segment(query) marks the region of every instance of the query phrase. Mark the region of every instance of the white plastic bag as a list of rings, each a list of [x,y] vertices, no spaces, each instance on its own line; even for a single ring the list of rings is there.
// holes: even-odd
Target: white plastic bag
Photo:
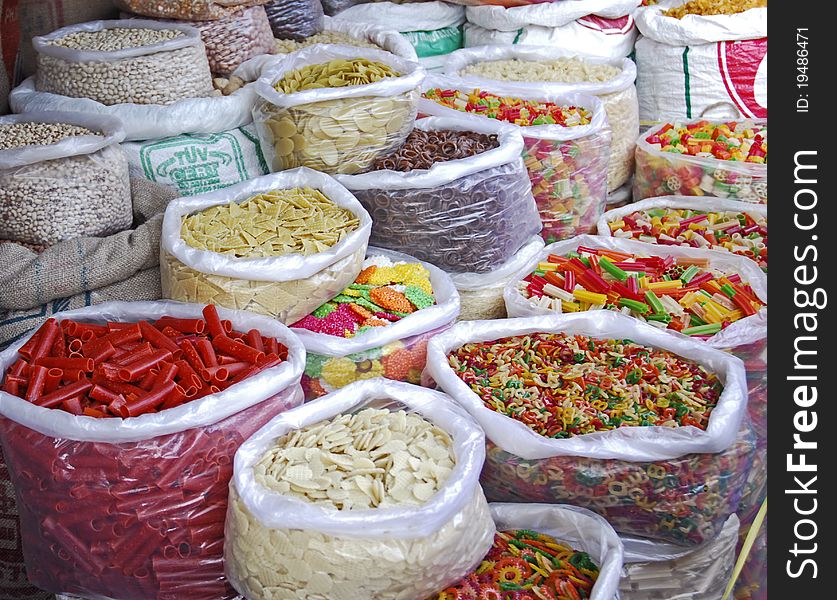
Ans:
[[[633,185],[633,198],[637,201],[652,197],[674,194],[694,196],[713,196],[756,203],[767,203],[768,194],[767,177],[767,164],[716,159],[714,156],[706,157],[661,151],[646,140],[667,124],[662,123],[641,134],[636,145],[636,168]],[[768,121],[759,119],[752,122],[765,127]],[[712,123],[719,124],[725,121],[719,119],[706,120]],[[684,122],[691,123],[699,119]]]
[[[650,38],[641,36],[636,43],[635,53],[638,70],[637,84],[641,121],[655,122],[671,118],[690,118],[699,117],[733,119],[740,118],[767,118],[767,38],[717,42],[708,44],[675,46],[654,41]]]
[[[524,141],[516,128],[491,119],[467,120],[450,117],[432,117],[416,120],[415,128],[425,131],[441,130],[470,131],[497,136],[499,146],[471,157],[435,163],[430,169],[403,171],[385,169],[354,175],[335,175],[336,179],[354,193],[374,219],[370,243],[392,249],[409,249],[418,258],[429,262],[449,272],[465,271],[484,272],[504,262],[520,248],[530,236],[539,233],[541,226],[525,167],[520,157]]]
[[[459,293],[461,306],[459,320],[501,319],[507,317],[503,295],[503,291],[508,281],[534,257],[544,248],[545,243],[542,237],[534,236],[513,256],[507,261],[490,272],[484,273],[452,273],[450,276]]]
[[[170,104],[179,100],[210,95],[212,91],[211,74],[199,31],[187,25],[136,19],[96,21],[64,27],[44,36],[35,36],[32,41],[37,57],[36,90],[80,98],[89,98],[108,105],[130,102],[142,104]],[[112,51],[77,50],[51,43],[72,34],[87,32],[92,33],[115,28],[158,30],[176,30],[182,34],[177,37],[147,45]]]
[[[739,524],[738,518],[733,514],[727,520],[717,537],[696,548],[687,550],[675,545],[641,538],[625,537],[619,538],[624,547],[624,564],[619,585],[619,592],[621,600],[722,600],[735,563]]]
[[[265,71],[255,85],[260,98],[253,110],[253,116],[264,151],[273,170],[305,166],[332,173],[354,173],[366,169],[380,156],[399,146],[407,136],[415,119],[418,91],[426,73],[417,63],[404,60],[384,51],[336,45],[316,45],[289,54]],[[336,59],[350,60],[360,58],[386,64],[401,75],[394,77],[387,77],[371,84],[313,89],[286,94],[278,91],[273,87],[285,74],[308,65],[326,63]]]
[[[197,298],[191,297],[189,290],[178,284],[178,274],[206,279],[219,289],[218,298],[228,301],[230,293],[236,302],[245,302],[246,309],[264,313],[288,323],[294,322],[333,297],[354,280],[363,261],[372,223],[368,214],[351,193],[327,175],[305,168],[300,168],[256,178],[215,192],[176,199],[169,204],[164,217],[161,241],[161,273],[164,296],[186,301],[207,302],[198,289]],[[334,203],[351,211],[360,220],[358,228],[337,244],[322,252],[308,256],[296,253],[264,258],[236,258],[190,247],[180,236],[182,217],[213,206],[244,201],[261,192],[306,186],[319,190]],[[258,301],[259,296],[275,298],[268,306]]]
[[[417,61],[417,56],[414,48],[406,38],[398,32],[387,26],[378,26],[333,18],[325,15],[324,20],[323,33],[333,32],[345,34],[354,38],[371,43],[406,60]],[[295,46],[294,50],[301,49]]]
[[[621,533],[650,537],[684,545],[697,545],[714,537],[730,514],[734,512],[744,490],[755,448],[755,434],[746,416],[747,391],[743,363],[733,356],[684,337],[670,335],[618,313],[602,312],[460,323],[430,341],[426,373],[470,412],[487,433],[487,456],[480,480],[491,501],[567,503],[588,508],[603,516]],[[447,354],[467,343],[487,341],[538,332],[559,333],[609,339],[627,339],[692,360],[716,374],[725,387],[704,431],[690,426],[672,428],[653,426],[624,427],[561,439],[543,437],[520,421],[490,409],[450,367]]]
[[[274,416],[303,402],[298,382],[306,359],[303,346],[288,329],[275,321],[256,314],[219,309],[219,315],[240,330],[256,329],[264,335],[276,338],[289,349],[286,361],[219,392],[168,410],[125,419],[76,416],[62,410],[43,408],[0,390],[1,440],[21,512],[21,532],[29,579],[36,585],[51,592],[130,600],[175,594],[203,600],[231,599],[225,585],[222,561],[223,527],[233,455],[245,438]],[[167,302],[112,302],[53,315],[58,320],[70,319],[86,322],[153,320],[165,315],[183,318],[202,318],[201,306]],[[6,370],[16,359],[28,336],[0,353],[0,373]]]
[[[71,136],[51,145],[32,145],[0,150],[0,238],[38,245],[52,245],[62,241],[82,236],[103,236],[127,229],[132,223],[132,203],[127,159],[119,144],[126,135],[119,120],[107,117],[95,117],[76,113],[48,111],[0,117],[0,126],[21,123],[61,123],[83,127],[99,135]]]
[[[443,55],[462,47],[462,25],[465,21],[465,11],[464,7],[438,1],[429,2],[408,2],[404,3],[378,2],[367,4],[358,4],[344,10],[335,15],[335,19],[382,26],[401,32],[412,44],[419,58]]]
[[[652,40],[673,46],[690,46],[725,41],[754,39],[767,37],[767,8],[756,8],[734,14],[708,15],[688,14],[679,19],[662,15],[666,10],[685,4],[685,0],[661,0],[656,5],[642,6],[636,9],[634,16],[638,27],[643,36]]]
[[[485,430],[487,438],[505,450],[525,459],[539,459],[559,455],[631,461],[651,461],[672,459],[690,453],[714,453],[722,451],[734,441],[746,411],[747,391],[743,363],[735,357],[684,336],[674,336],[621,314],[599,311],[595,313],[580,313],[488,321],[460,322],[446,332],[432,339],[429,344],[427,370],[440,387],[466,408]],[[668,428],[656,426],[626,427],[563,439],[551,439],[541,436],[525,425],[484,406],[481,400],[451,369],[446,355],[466,343],[485,341],[536,332],[578,334],[605,339],[625,339],[671,352],[686,359],[693,360],[718,376],[725,387],[704,431],[691,427]]]
[[[622,543],[616,533],[607,521],[589,510],[568,505],[540,504],[490,503],[491,514],[498,531],[525,529],[549,535],[577,550],[587,552],[593,561],[599,568],[599,575],[592,589],[590,600],[611,600],[616,597],[623,561],[623,550]]]
[[[637,37],[637,30],[632,16],[628,15],[613,19],[609,19],[593,15],[587,15],[561,27],[545,27],[532,24],[513,31],[503,31],[495,29],[488,29],[469,22],[464,25],[464,47],[474,46],[516,44],[545,45],[560,50],[572,52],[582,48],[586,54],[606,58],[621,58],[631,54]]]
[[[552,310],[537,306],[522,295],[517,286],[518,282],[534,270],[539,262],[544,262],[550,254],[564,256],[582,246],[650,256],[708,259],[710,267],[726,272],[739,274],[751,287],[761,301],[767,304],[767,276],[754,262],[746,258],[724,252],[676,246],[658,245],[620,238],[585,235],[548,245],[538,256],[528,262],[506,286],[504,293],[507,311],[510,317],[528,317],[553,314]],[[713,348],[725,349],[759,343],[766,344],[767,330],[767,307],[765,306],[757,314],[743,318],[731,324],[705,342]],[[671,330],[662,330],[674,335],[682,336]]]
[[[244,444],[236,455],[225,548],[227,575],[237,589],[253,600],[265,597],[260,588],[277,585],[300,594],[300,584],[309,586],[303,597],[316,597],[316,592],[334,600],[362,598],[420,600],[450,584],[476,566],[491,546],[495,529],[477,479],[484,459],[484,435],[474,421],[445,394],[379,378],[356,383],[271,421]],[[281,436],[309,425],[369,407],[418,413],[451,436],[456,459],[454,468],[440,490],[422,505],[379,509],[336,510],[270,491],[257,483],[253,467]],[[296,558],[310,565],[325,559],[318,582],[293,567]],[[253,552],[264,552],[262,560],[254,560]],[[289,537],[292,543],[281,543]]]
[[[175,189],[183,196],[200,194],[230,186],[269,173],[255,130],[251,125],[216,133],[200,134],[188,134],[139,142],[125,142],[121,145],[128,157],[131,174]]]
[[[599,220],[597,224],[597,232],[599,236],[624,238],[621,230],[612,231],[610,225],[635,212],[643,212],[659,208],[676,210],[683,209],[705,212],[739,212],[751,215],[756,219],[767,218],[767,205],[736,201],[722,198],[710,197],[678,196],[662,196],[647,199],[608,210]],[[709,249],[727,252],[726,247],[709,245]]]
[[[617,18],[629,15],[641,4],[641,0],[574,0],[542,3],[517,7],[505,8],[501,6],[469,6],[465,9],[468,22],[485,28],[506,31],[514,31],[532,24],[545,27],[561,27],[588,15],[595,15],[606,18]]]
[[[445,74],[461,78],[468,83],[480,88],[487,86],[498,93],[511,96],[535,94],[544,95],[552,94],[581,93],[596,95],[602,101],[612,133],[608,177],[608,193],[624,184],[633,173],[635,143],[639,132],[639,119],[637,95],[634,83],[636,76],[636,65],[629,59],[602,59],[584,54],[562,51],[550,46],[515,45],[511,46],[483,46],[464,49],[451,53],[445,65]],[[468,67],[479,63],[506,60],[535,61],[552,61],[563,58],[577,58],[586,64],[605,65],[619,69],[619,74],[612,79],[605,81],[552,82],[539,80],[523,81],[501,80],[461,72]]]
[[[430,279],[436,304],[421,309],[387,326],[374,328],[354,337],[342,338],[297,327],[292,328],[308,351],[303,383],[303,387],[309,399],[335,390],[354,381],[381,375],[389,379],[417,384],[426,361],[426,344],[431,337],[448,328],[458,318],[460,302],[459,296],[448,274],[431,264],[420,261],[406,254],[369,246],[366,257],[385,256],[394,262],[421,263],[430,273]]]
[[[597,97],[585,94],[528,94],[524,99],[553,102],[562,105],[582,106],[593,114],[589,125],[566,127],[556,125],[518,126],[524,140],[522,156],[529,172],[533,193],[543,224],[542,236],[549,242],[590,231],[604,210],[607,192],[607,163],[610,153],[611,132],[603,105]],[[458,118],[464,123],[483,123],[487,118],[471,113],[467,113],[443,106],[430,99],[422,98],[419,104],[419,113],[428,115]],[[432,75],[427,77],[422,87],[424,91],[434,88],[453,89],[469,93],[476,87],[456,78],[440,75]],[[494,84],[479,89],[493,93]]]

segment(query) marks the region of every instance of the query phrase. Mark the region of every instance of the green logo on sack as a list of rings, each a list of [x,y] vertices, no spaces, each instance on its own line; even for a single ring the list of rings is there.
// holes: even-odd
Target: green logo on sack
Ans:
[[[182,195],[195,195],[226,187],[268,172],[257,139],[241,129],[234,131],[209,134],[188,134],[144,145],[140,151],[140,163],[146,179],[177,188]],[[252,147],[245,150],[234,132],[239,132]]]

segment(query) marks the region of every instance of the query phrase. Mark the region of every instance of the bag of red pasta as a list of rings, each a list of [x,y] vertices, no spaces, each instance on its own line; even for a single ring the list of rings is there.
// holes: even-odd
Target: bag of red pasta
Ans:
[[[487,433],[487,457],[480,479],[489,501],[566,503],[587,508],[605,517],[619,533],[663,540],[682,545],[696,545],[715,537],[739,503],[753,459],[755,437],[746,415],[747,391],[743,362],[725,352],[610,311],[460,323],[428,342],[427,373],[449,394],[471,413]]]
[[[235,596],[224,577],[222,561],[224,524],[234,452],[247,437],[276,415],[303,402],[299,381],[304,363],[304,347],[288,329],[276,321],[260,315],[171,302],[114,302],[56,314],[41,329],[0,353],[0,372],[4,373],[0,402],[0,438],[20,510],[22,542],[28,577],[33,584],[50,592],[124,600],[171,599],[182,598],[216,600]]]

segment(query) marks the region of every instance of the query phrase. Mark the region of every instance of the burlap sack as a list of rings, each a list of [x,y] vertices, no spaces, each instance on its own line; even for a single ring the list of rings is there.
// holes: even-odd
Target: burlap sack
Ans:
[[[156,183],[131,178],[134,213],[134,228],[103,238],[86,237],[67,241],[51,247],[39,254],[19,244],[9,243],[0,244],[0,329],[0,348],[4,347],[41,323],[53,313],[112,300],[158,300],[161,296],[158,264],[162,214],[167,204],[177,193]]]

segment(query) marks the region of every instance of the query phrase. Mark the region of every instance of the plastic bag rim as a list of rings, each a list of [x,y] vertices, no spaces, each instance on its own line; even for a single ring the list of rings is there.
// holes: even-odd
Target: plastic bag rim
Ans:
[[[344,185],[351,191],[363,191],[381,189],[388,191],[395,190],[427,189],[454,182],[458,179],[512,163],[518,160],[524,147],[522,135],[513,127],[500,121],[484,119],[477,123],[472,123],[450,117],[436,117],[432,116],[416,119],[414,128],[426,131],[445,129],[498,135],[498,147],[461,159],[434,163],[430,169],[417,169],[405,172],[387,169],[381,169],[358,174],[334,174],[335,179]]]
[[[459,294],[448,274],[432,264],[415,258],[407,254],[383,248],[368,246],[366,257],[385,256],[391,259],[422,264],[430,273],[430,280],[437,303],[413,313],[390,325],[365,332],[360,337],[344,338],[291,326],[290,330],[295,333],[305,347],[307,352],[330,357],[341,357],[383,346],[392,342],[432,331],[455,321],[459,314],[460,304]]]
[[[438,528],[463,509],[479,486],[478,479],[485,457],[485,438],[482,430],[472,417],[452,399],[442,392],[379,377],[354,382],[329,394],[277,415],[241,445],[234,458],[234,471],[231,481],[247,509],[268,529],[287,528],[313,530],[330,535],[352,537],[393,537],[401,539],[413,539],[432,535]],[[449,434],[456,456],[455,465],[447,479],[431,498],[422,505],[399,508],[369,509],[342,511],[330,509],[270,490],[256,482],[253,467],[274,444],[275,440],[292,430],[331,419],[339,414],[355,410],[368,402],[383,398],[403,404],[408,413],[414,411]],[[438,424],[440,420],[454,420],[460,427],[453,431]]]
[[[32,45],[37,53],[72,62],[108,62],[144,56],[161,52],[166,52],[193,46],[204,46],[199,30],[192,26],[178,23],[169,23],[146,19],[115,19],[113,20],[98,20],[65,26],[50,33],[32,38]],[[74,33],[85,32],[95,32],[116,28],[164,30],[171,29],[180,31],[185,35],[147,45],[111,51],[78,50],[54,45],[50,42]]]
[[[177,198],[171,201],[166,209],[163,221],[161,240],[162,249],[190,268],[206,273],[241,279],[275,282],[292,281],[308,277],[351,255],[368,242],[372,224],[371,217],[351,192],[329,175],[306,167],[299,167],[254,178],[228,187],[197,195]],[[359,220],[359,226],[339,242],[322,252],[306,256],[299,253],[292,253],[270,257],[235,258],[211,251],[192,248],[181,237],[181,218],[215,206],[243,202],[256,195],[278,189],[289,189],[308,186],[318,190],[334,203],[351,211]]]
[[[0,125],[31,122],[38,123],[63,123],[85,127],[90,130],[100,132],[101,136],[92,135],[70,136],[50,145],[39,144],[0,150],[0,170],[13,168],[46,161],[94,153],[106,147],[118,144],[126,139],[122,123],[118,118],[107,116],[96,116],[66,111],[34,111],[25,113],[0,116]]]
[[[243,320],[258,323],[260,331],[276,331],[270,334],[288,348],[288,358],[282,362],[222,391],[164,411],[126,418],[109,418],[99,419],[87,416],[76,416],[59,409],[44,408],[0,390],[0,415],[49,437],[79,441],[114,443],[141,441],[214,424],[261,402],[298,384],[304,368],[305,350],[302,344],[288,328],[279,322],[262,315],[216,307],[222,319],[231,319],[234,326]],[[189,318],[202,318],[203,305],[189,304],[164,300],[160,301],[126,302],[114,301],[56,313],[52,317],[59,321],[70,318],[93,322],[107,320],[109,315],[125,311],[143,313],[135,320],[144,320],[167,315]],[[38,329],[35,329],[0,353],[0,366],[5,370],[18,356],[18,350]],[[247,396],[243,401],[234,396]],[[43,423],[44,419],[52,422],[47,425]]]
[[[429,340],[427,370],[440,387],[464,407],[486,431],[486,438],[504,451],[527,460],[535,460],[560,456],[576,456],[600,459],[617,459],[632,462],[643,462],[673,459],[692,452],[715,453],[723,451],[732,444],[746,412],[747,392],[744,364],[740,359],[720,350],[703,346],[685,336],[673,336],[622,314],[608,311],[597,311],[595,315],[580,313],[501,319],[497,320],[462,322]],[[634,342],[668,351],[703,365],[716,361],[725,369],[713,371],[724,384],[724,390],[710,416],[706,431],[691,426],[672,428],[660,426],[628,427],[591,433],[564,439],[551,439],[540,435],[521,422],[485,407],[477,394],[454,373],[448,363],[447,354],[465,343],[487,341],[508,337],[541,332],[558,333],[574,328],[576,322],[580,322],[582,330],[602,330],[618,327],[638,329],[642,334],[629,337]],[[653,451],[632,448],[627,451],[617,453],[607,448],[596,448],[613,438],[628,444],[632,439],[650,445]],[[514,449],[494,439],[500,427],[507,433],[511,431],[516,439]],[[731,435],[721,436],[723,424],[717,425],[722,419],[730,420]],[[467,340],[461,344],[456,339],[471,329],[481,329],[483,333],[467,335]],[[585,335],[599,339],[622,339],[603,332]],[[686,451],[675,449],[681,443],[690,445]],[[649,439],[653,434],[664,439]]]

